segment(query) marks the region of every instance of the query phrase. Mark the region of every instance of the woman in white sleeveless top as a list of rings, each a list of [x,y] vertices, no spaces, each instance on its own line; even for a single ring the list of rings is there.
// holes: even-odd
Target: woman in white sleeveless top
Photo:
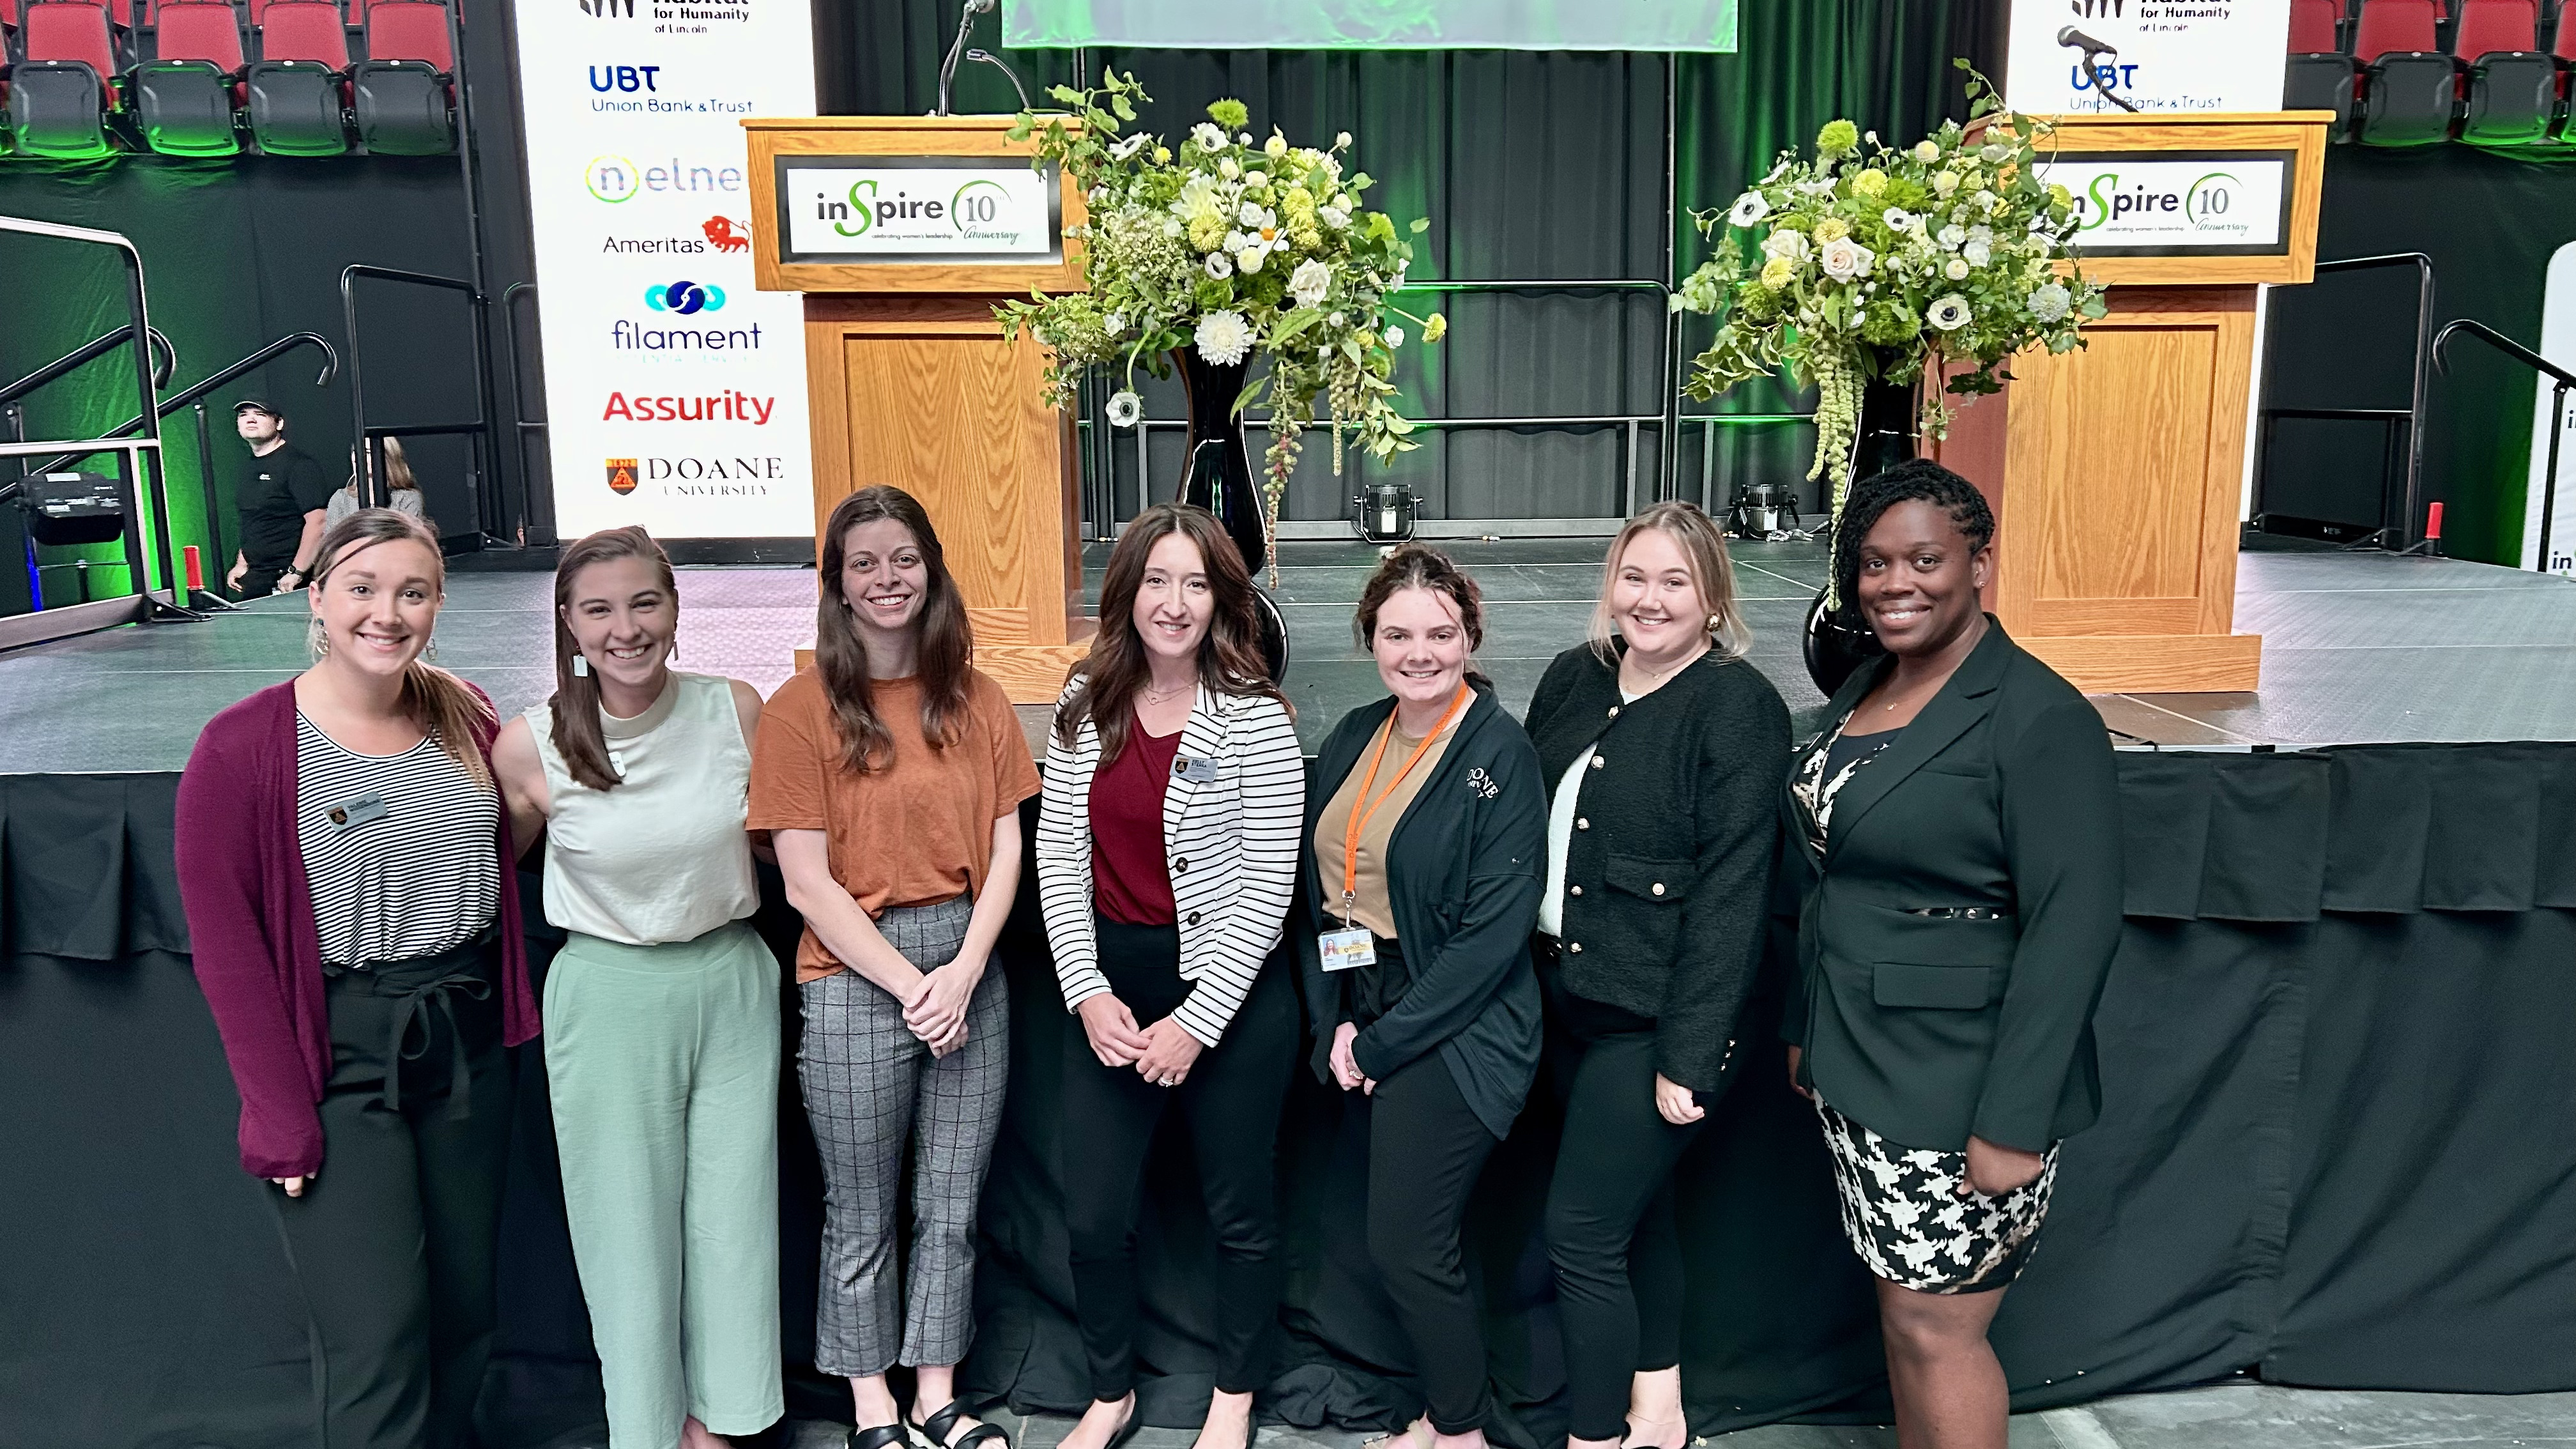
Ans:
[[[595,533],[565,549],[555,575],[557,694],[505,727],[493,752],[520,842],[547,831],[546,918],[570,933],[545,979],[546,1054],[570,1230],[602,1368],[612,1449],[706,1449],[765,1428],[783,1415],[776,1248],[776,1129],[780,965],[746,923],[758,901],[745,818],[759,695],[742,681],[672,671],[678,602],[669,560],[642,528]]]

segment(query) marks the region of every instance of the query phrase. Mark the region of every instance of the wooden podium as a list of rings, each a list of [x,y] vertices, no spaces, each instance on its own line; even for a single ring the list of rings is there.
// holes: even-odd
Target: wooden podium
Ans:
[[[865,485],[893,483],[919,499],[930,515],[975,627],[976,663],[1019,704],[1051,704],[1088,645],[1082,606],[1077,460],[1071,419],[1040,401],[1044,351],[1034,340],[1006,341],[990,309],[1005,297],[1085,289],[1079,243],[1062,239],[1062,229],[1084,219],[1083,199],[1066,178],[1053,178],[1049,249],[1037,255],[924,250],[797,252],[794,238],[824,206],[846,213],[868,180],[853,183],[847,202],[818,193],[789,195],[782,179],[832,167],[892,184],[905,168],[948,179],[911,210],[962,208],[953,179],[960,171],[986,169],[995,183],[1025,187],[1032,144],[1008,141],[1009,118],[827,117],[747,120],[756,284],[762,290],[803,292],[817,536],[839,499]]]
[[[2231,245],[2187,237],[2080,254],[2087,277],[2109,284],[2107,316],[2084,327],[2087,348],[2060,356],[2039,352],[2015,357],[2007,390],[1964,407],[1935,457],[1980,485],[1999,517],[1998,566],[1989,603],[2015,640],[2087,692],[2254,691],[2259,681],[2261,636],[2231,632],[2254,370],[2258,285],[2311,281],[2328,112],[2056,116],[2058,161],[2098,176],[2134,156],[2160,179],[2136,197],[2142,209],[2173,197],[2172,215],[2186,215],[2194,177],[2282,168],[2275,242]],[[2118,198],[2127,182],[2100,186],[2100,197]]]

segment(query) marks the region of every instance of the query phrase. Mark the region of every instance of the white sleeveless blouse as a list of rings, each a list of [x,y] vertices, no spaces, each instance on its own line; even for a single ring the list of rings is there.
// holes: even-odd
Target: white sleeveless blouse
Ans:
[[[551,803],[543,899],[548,919],[559,927],[626,944],[651,945],[690,940],[755,912],[759,898],[745,823],[751,758],[727,679],[674,671],[663,694],[643,714],[628,720],[601,715],[611,763],[621,782],[615,790],[602,792],[575,781],[551,739],[551,707],[541,702],[526,712],[547,780]]]

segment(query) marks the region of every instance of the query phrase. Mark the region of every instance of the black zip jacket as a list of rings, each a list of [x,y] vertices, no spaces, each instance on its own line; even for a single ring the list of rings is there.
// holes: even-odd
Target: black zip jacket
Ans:
[[[1776,849],[1777,792],[1790,752],[1789,715],[1776,689],[1750,664],[1706,654],[1634,704],[1621,704],[1617,669],[1585,644],[1557,656],[1538,688],[1527,716],[1548,796],[1588,746],[1597,751],[1578,788],[1576,826],[1569,839],[1559,969],[1566,990],[1655,1020],[1657,1071],[1677,1084],[1714,1097],[1731,1067],[1739,1019],[1761,959]]]
[[[1388,867],[1390,902],[1411,980],[1402,997],[1354,1039],[1354,1059],[1364,1073],[1379,1081],[1427,1054],[1438,1051],[1467,1103],[1497,1139],[1507,1135],[1534,1078],[1542,1046],[1542,1005],[1528,950],[1544,869],[1546,799],[1535,752],[1522,728],[1495,702],[1490,685],[1477,683],[1475,697],[1426,781],[1392,831]],[[1353,1018],[1347,999],[1352,972],[1322,972],[1316,932],[1327,924],[1312,843],[1317,820],[1395,706],[1392,697],[1350,711],[1320,747],[1310,772],[1300,863],[1299,919],[1292,921],[1308,1010],[1317,1030],[1311,1064],[1329,1085],[1331,1040],[1339,1024]]]

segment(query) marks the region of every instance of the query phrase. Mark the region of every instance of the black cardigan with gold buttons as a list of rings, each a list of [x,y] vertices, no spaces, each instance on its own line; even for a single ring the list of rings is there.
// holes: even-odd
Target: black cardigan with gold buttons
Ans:
[[[1616,668],[1585,644],[1557,656],[1538,687],[1526,719],[1551,801],[1564,774],[1591,747],[1596,753],[1578,788],[1575,825],[1568,842],[1559,968],[1566,990],[1657,1021],[1657,1070],[1679,1085],[1714,1094],[1727,1072],[1739,1014],[1753,984],[1764,938],[1778,816],[1776,800],[1790,750],[1789,715],[1777,691],[1751,664],[1708,654],[1635,703],[1622,705]]]

